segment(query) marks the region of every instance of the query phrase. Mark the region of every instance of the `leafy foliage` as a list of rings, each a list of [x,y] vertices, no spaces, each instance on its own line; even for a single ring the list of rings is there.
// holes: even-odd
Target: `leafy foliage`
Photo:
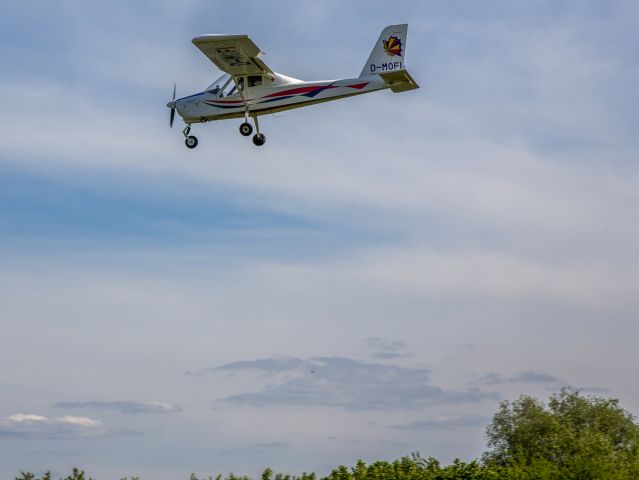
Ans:
[[[21,475],[19,477],[15,477],[15,480],[52,480],[51,472],[47,471],[41,477],[37,477],[33,474],[28,472],[21,472]],[[60,480],[94,480],[91,478],[85,476],[85,472],[77,468],[73,468],[72,474]]]
[[[551,396],[547,405],[529,396],[523,396],[513,402],[502,402],[487,430],[488,450],[479,461],[465,462],[458,460],[444,467],[434,458],[424,458],[416,453],[391,462],[378,461],[368,465],[360,460],[353,467],[339,466],[321,480],[634,480],[639,479],[639,427],[635,424],[632,415],[620,407],[617,400],[583,396],[576,390],[564,389],[559,393]],[[261,480],[316,480],[315,473],[304,473],[300,476],[277,473],[268,468],[262,473]],[[40,478],[29,472],[22,472],[15,480],[53,480],[49,471]],[[80,469],[73,469],[72,474],[63,480],[90,480]],[[231,474],[223,478],[220,474],[214,480],[251,480],[249,477]],[[189,480],[200,480],[194,473]],[[140,480],[135,476],[129,480]]]
[[[484,454],[483,460],[486,465],[508,466],[513,470],[525,471],[534,468],[552,472],[553,478],[578,479],[614,479],[639,478],[639,427],[634,423],[632,415],[620,408],[617,400],[582,396],[577,390],[563,389],[559,394],[552,395],[547,406],[532,397],[524,396],[513,402],[503,402],[487,430],[489,451]]]

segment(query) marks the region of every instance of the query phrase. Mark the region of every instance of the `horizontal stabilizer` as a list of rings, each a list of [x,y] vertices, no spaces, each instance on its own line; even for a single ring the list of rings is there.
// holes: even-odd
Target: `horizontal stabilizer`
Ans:
[[[378,74],[384,81],[387,86],[395,93],[403,92],[419,88],[418,86],[407,70],[398,70],[396,71],[386,72]]]

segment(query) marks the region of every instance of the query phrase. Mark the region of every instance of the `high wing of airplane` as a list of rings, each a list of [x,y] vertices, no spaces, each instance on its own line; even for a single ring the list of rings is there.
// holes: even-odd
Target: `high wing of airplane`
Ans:
[[[198,144],[197,137],[190,135],[192,124],[226,119],[243,118],[239,130],[242,135],[250,136],[254,129],[248,119],[253,119],[256,133],[253,137],[253,143],[257,146],[264,145],[266,138],[259,128],[258,116],[308,106],[319,103],[386,89],[398,93],[419,88],[405,67],[407,24],[387,26],[382,32],[361,72],[360,77],[325,81],[304,81],[273,72],[261,59],[262,52],[247,35],[206,35],[195,37],[192,41],[224,74],[203,91],[186,97],[175,99],[176,90],[174,85],[173,100],[166,105],[170,108],[170,126],[173,125],[176,110],[187,126],[183,130],[186,146],[193,150]]]

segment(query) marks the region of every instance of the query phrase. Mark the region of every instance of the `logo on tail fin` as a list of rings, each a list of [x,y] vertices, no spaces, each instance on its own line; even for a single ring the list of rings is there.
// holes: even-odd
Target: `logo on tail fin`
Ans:
[[[387,40],[382,40],[384,49],[388,55],[393,56],[402,56],[402,43],[400,38],[395,35],[391,35]]]

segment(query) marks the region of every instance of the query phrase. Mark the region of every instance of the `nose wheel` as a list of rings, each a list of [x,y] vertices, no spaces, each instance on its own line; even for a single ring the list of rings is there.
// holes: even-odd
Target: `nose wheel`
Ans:
[[[198,139],[194,136],[187,136],[185,140],[185,144],[187,148],[192,149],[196,148],[198,144]]]
[[[188,125],[187,125],[183,131],[183,133],[185,137],[185,144],[187,148],[192,149],[196,148],[198,144],[198,140],[195,136],[191,136],[189,135],[191,128],[190,124]]]

